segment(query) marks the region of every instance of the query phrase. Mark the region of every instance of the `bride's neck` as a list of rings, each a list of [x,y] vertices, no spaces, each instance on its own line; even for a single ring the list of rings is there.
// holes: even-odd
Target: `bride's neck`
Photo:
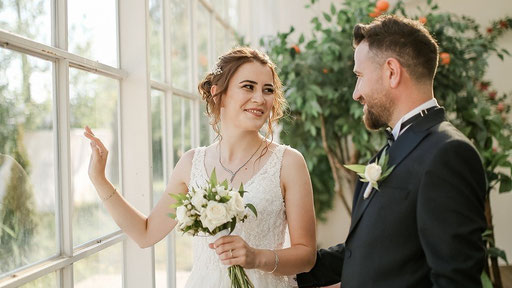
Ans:
[[[227,131],[223,131],[221,140],[219,142],[219,148],[223,150],[221,150],[222,160],[228,162],[226,163],[238,162],[244,159],[249,155],[253,154],[261,145],[263,138],[257,131],[245,131],[241,132]]]

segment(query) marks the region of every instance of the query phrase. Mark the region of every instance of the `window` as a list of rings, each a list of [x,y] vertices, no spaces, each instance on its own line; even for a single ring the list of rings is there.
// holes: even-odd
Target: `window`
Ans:
[[[87,174],[90,146],[81,133],[85,125],[91,126],[104,140],[110,152],[107,174],[116,187],[120,185],[119,149],[120,145],[118,115],[120,94],[119,81],[125,73],[118,68],[117,25],[116,1],[88,1],[86,6],[80,1],[67,1],[67,10],[57,8],[57,1],[43,0],[27,1],[2,1],[0,8],[0,54],[0,186],[0,286],[9,285],[17,287],[86,287],[86,282],[115,277],[112,287],[121,287],[123,260],[121,243],[123,239],[118,228],[102,206]]]
[[[181,156],[190,149],[199,146],[206,146],[211,143],[213,132],[209,125],[209,120],[205,114],[205,105],[200,98],[196,86],[210,70],[218,57],[234,45],[234,30],[226,17],[230,14],[228,6],[238,1],[191,1],[171,0],[167,1],[150,0],[151,31],[150,49],[152,86],[153,180],[153,196],[155,203],[159,200],[166,185],[158,179],[166,179]],[[170,236],[155,246],[156,287],[183,287],[192,268],[192,237],[173,232]],[[162,176],[159,167],[165,166],[159,163],[168,163],[169,167]],[[161,274],[168,270],[174,277],[166,278]],[[159,151],[161,146],[164,151],[168,149],[167,153]],[[157,136],[167,133],[167,137]]]
[[[151,167],[152,193],[141,193],[152,206],[164,195],[168,177],[177,161],[187,150],[200,145],[209,145],[213,139],[204,105],[197,92],[197,84],[212,67],[218,56],[234,45],[234,29],[239,13],[231,8],[238,0],[209,1],[149,0],[149,18],[145,16],[144,2],[132,1],[119,6],[120,0],[30,0],[14,0],[0,2],[0,131],[0,287],[89,287],[98,285],[112,287],[132,286],[130,271],[136,271],[149,280],[154,272],[155,287],[183,287],[192,267],[192,239],[172,233],[150,250],[142,250],[130,246],[99,198],[88,176],[88,165],[91,152],[89,143],[83,135],[84,126],[89,125],[102,140],[109,152],[106,170],[107,178],[129,198],[136,193],[121,185],[134,176],[133,165],[126,164],[133,156],[126,152],[137,151],[140,144],[127,141],[126,119],[136,119],[151,137],[151,142],[145,142],[147,155],[142,169]],[[126,103],[137,97],[149,105],[139,118]],[[152,262],[149,251],[154,251],[154,267],[128,260],[141,251]],[[135,46],[144,52],[126,61],[125,55],[134,51]],[[150,77],[130,77],[148,67]],[[145,27],[138,21],[147,21],[148,30],[129,27],[132,23]],[[143,155],[137,160],[143,163]]]
[[[0,134],[0,275],[37,262],[58,254],[56,223],[56,211],[55,178],[56,158],[53,115],[55,111],[53,94],[52,75],[53,66],[51,62],[24,54],[0,48],[0,118],[1,127]]]

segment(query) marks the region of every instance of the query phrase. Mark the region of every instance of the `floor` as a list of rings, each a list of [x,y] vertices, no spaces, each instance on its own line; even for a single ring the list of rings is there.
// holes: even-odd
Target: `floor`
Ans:
[[[502,279],[503,288],[512,288],[512,266],[508,265],[510,266],[500,266],[501,277]]]

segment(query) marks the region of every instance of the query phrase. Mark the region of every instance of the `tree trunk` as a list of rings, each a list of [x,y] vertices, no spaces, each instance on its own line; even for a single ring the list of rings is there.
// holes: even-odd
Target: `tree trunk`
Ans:
[[[489,268],[489,264],[486,258],[485,269],[486,271],[493,282],[493,286],[497,288],[503,288],[500,271],[499,269],[497,257],[490,256],[491,266]],[[492,221],[492,215],[490,201],[490,191],[488,191],[487,196],[485,202],[485,213],[487,224],[487,229],[491,231],[491,234],[488,236],[492,239],[486,243],[486,247],[488,245],[489,248],[494,248],[495,246],[494,241],[495,243],[494,234],[494,229]]]
[[[330,148],[327,140],[325,124],[323,116],[320,116],[321,124],[321,131],[322,143],[330,165],[334,181],[334,189],[337,195],[339,195],[348,214],[351,216],[351,204],[352,200],[349,196],[353,196],[352,190],[353,192],[357,180],[356,175],[344,167],[342,163],[349,160],[345,159],[343,162],[344,155],[349,155],[351,164],[357,157],[357,151],[354,151],[350,156],[349,153],[348,141],[345,139],[340,140],[337,146],[339,151],[334,151]]]

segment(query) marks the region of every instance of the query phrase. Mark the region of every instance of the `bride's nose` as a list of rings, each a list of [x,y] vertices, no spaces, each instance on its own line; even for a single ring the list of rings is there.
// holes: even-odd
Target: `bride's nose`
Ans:
[[[255,103],[260,104],[265,102],[265,100],[261,91],[257,91],[252,95],[251,100],[251,102]]]

